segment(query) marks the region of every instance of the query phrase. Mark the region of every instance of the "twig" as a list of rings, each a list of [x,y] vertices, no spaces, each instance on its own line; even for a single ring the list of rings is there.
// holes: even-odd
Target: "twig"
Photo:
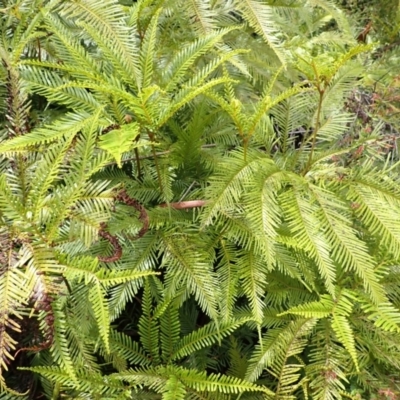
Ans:
[[[189,201],[184,201],[172,203],[163,203],[158,206],[164,208],[168,207],[179,210],[184,209],[189,209],[194,208],[201,207],[205,206],[207,202],[204,200],[193,200]]]
[[[182,202],[186,195],[189,193],[192,188],[197,182],[195,181],[194,180],[191,184],[183,194],[179,200],[179,202]]]

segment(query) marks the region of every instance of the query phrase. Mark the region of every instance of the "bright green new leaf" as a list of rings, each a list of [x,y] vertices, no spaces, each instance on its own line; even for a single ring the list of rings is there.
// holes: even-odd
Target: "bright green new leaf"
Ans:
[[[122,154],[135,148],[139,146],[135,141],[139,134],[139,125],[135,123],[129,123],[131,124],[124,125],[117,129],[112,130],[104,135],[100,136],[99,145],[100,148],[107,151],[115,158],[117,164],[121,169],[122,165],[121,162]]]

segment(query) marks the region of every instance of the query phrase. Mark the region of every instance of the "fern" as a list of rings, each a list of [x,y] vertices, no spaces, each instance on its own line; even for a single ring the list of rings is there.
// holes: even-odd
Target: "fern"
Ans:
[[[400,183],[398,177],[397,122],[384,123],[369,83],[379,57],[369,45],[357,44],[350,19],[330,0],[272,1],[250,0],[136,1],[19,1],[1,2],[0,75],[3,80],[0,143],[0,398],[32,397],[65,398],[221,400],[373,398],[396,393],[400,387],[399,330]]]

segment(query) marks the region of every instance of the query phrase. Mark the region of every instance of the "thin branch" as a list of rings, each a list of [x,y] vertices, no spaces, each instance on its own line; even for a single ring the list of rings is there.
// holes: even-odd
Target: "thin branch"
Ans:
[[[204,206],[208,203],[204,200],[192,200],[190,201],[184,201],[172,203],[163,203],[158,206],[164,208],[169,207],[178,210],[195,208]]]
[[[191,184],[183,194],[179,200],[179,202],[182,202],[186,195],[189,193],[192,188],[197,182],[195,181],[194,180]]]

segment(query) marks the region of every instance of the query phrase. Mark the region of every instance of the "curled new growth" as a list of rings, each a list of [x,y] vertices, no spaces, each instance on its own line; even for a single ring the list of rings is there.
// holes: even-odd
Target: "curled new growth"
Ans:
[[[53,343],[54,339],[54,321],[55,319],[53,310],[51,305],[54,300],[52,296],[47,293],[42,293],[41,300],[36,303],[34,309],[39,312],[41,311],[45,312],[45,316],[44,320],[45,324],[42,341],[36,346],[26,347],[21,348],[15,353],[14,358],[22,351],[29,351],[38,352],[50,348]],[[38,275],[43,275],[43,273],[39,272]]]
[[[105,134],[113,130],[120,129],[120,125],[118,124],[112,124],[108,126],[102,130],[102,134]]]
[[[142,227],[137,234],[132,240],[140,238],[148,231],[149,227],[149,219],[147,213],[145,209],[137,200],[132,198],[127,194],[125,190],[121,190],[116,196],[114,200],[122,202],[136,209],[139,213],[139,219],[142,223]],[[122,248],[119,243],[117,237],[110,234],[106,229],[107,227],[105,223],[102,223],[100,226],[99,235],[106,240],[112,245],[114,250],[112,255],[108,257],[98,256],[99,261],[106,262],[113,262],[117,261],[121,258],[122,254]]]
[[[143,224],[137,235],[132,239],[137,239],[142,237],[148,231],[149,227],[149,219],[146,210],[137,200],[132,198],[127,194],[125,190],[123,190],[116,196],[116,200],[118,200],[136,209],[139,213],[139,219],[142,223]]]
[[[110,243],[113,247],[114,251],[112,256],[106,257],[98,256],[98,259],[103,262],[114,262],[120,259],[122,255],[122,248],[119,243],[117,237],[112,235],[106,231],[106,225],[105,223],[101,223],[99,233],[99,235]]]

